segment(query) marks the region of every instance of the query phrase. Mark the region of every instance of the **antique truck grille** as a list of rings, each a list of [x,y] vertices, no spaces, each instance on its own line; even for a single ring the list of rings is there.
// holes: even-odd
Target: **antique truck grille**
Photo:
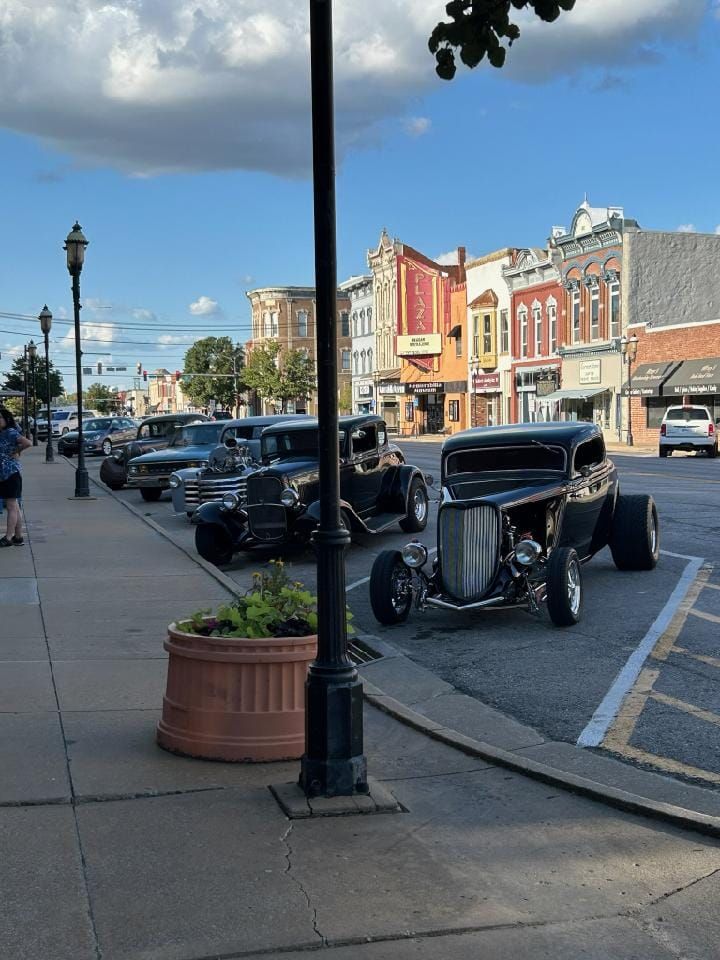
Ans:
[[[281,481],[274,477],[251,477],[247,478],[247,502],[248,524],[252,535],[258,540],[267,541],[281,540],[285,538],[287,531],[286,509],[282,504],[280,499],[283,487]]]
[[[451,502],[441,506],[438,519],[438,537],[440,568],[443,590],[456,599],[471,602],[481,599],[490,586],[497,572],[502,531],[500,514],[494,504]]]
[[[198,479],[194,478],[184,480],[183,485],[186,509],[191,510],[204,503],[220,501],[225,493],[235,493],[239,498],[241,505],[245,504],[247,497],[246,486],[246,480],[237,476],[225,477],[216,477]]]

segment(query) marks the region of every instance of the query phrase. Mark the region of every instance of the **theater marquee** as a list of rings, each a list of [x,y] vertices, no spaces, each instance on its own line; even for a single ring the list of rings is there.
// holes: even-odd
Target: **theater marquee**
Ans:
[[[429,372],[435,368],[435,358],[442,353],[442,330],[447,328],[450,307],[449,282],[438,270],[416,262],[403,256],[398,256],[398,324],[396,350],[398,357],[408,357],[416,366]]]
[[[403,357],[438,355],[442,353],[442,339],[440,333],[434,334],[399,335],[397,338],[397,355]]]

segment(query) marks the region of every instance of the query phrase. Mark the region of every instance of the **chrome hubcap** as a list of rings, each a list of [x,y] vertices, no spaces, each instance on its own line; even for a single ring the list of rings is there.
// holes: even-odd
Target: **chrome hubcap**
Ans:
[[[424,494],[422,490],[418,489],[415,493],[413,506],[416,519],[421,522],[425,519],[427,512],[427,502]]]
[[[654,516],[651,519],[650,544],[651,549],[651,553],[654,557],[657,552],[658,535],[657,532],[657,522]]]
[[[403,564],[401,568],[399,564],[395,569],[392,580],[392,604],[396,613],[402,613],[408,606],[411,596],[411,575],[409,571]]]
[[[568,568],[567,581],[568,600],[571,611],[573,615],[577,615],[580,609],[581,595],[580,571],[577,562],[573,561]]]

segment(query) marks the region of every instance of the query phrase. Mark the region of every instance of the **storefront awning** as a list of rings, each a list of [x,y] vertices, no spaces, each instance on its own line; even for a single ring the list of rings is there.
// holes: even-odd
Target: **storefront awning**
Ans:
[[[677,365],[677,361],[639,364],[632,374],[632,396],[639,397],[659,396],[661,388]],[[630,396],[629,381],[625,381],[622,390],[623,396]]]
[[[720,358],[712,358],[684,361],[663,386],[663,396],[670,396],[688,394],[711,394],[720,393]]]
[[[606,392],[609,388],[600,386],[602,387],[591,387],[561,390],[555,391],[541,398],[544,401],[583,400],[589,399],[599,394]]]

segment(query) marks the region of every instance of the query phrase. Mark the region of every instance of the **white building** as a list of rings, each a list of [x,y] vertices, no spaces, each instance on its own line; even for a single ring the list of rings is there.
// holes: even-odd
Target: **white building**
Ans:
[[[350,328],[352,341],[352,413],[370,413],[376,410],[375,383],[376,361],[373,308],[373,280],[371,274],[352,277],[339,285],[339,289],[350,297]]]

